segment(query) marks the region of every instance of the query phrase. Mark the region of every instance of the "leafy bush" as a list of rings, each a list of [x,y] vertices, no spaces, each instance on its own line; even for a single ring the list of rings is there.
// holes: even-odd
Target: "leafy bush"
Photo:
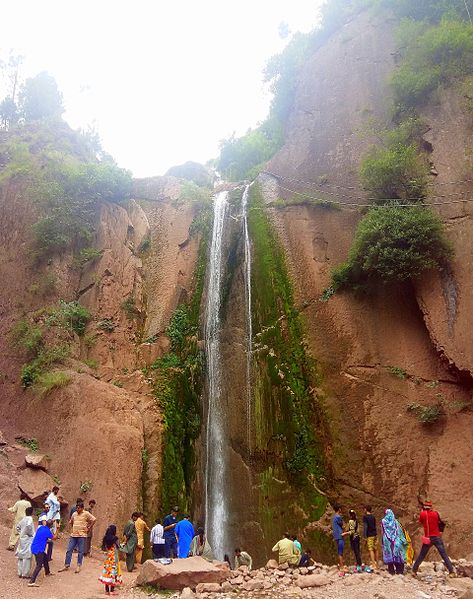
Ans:
[[[386,369],[389,373],[398,378],[402,380],[404,380],[407,378],[407,374],[406,370],[400,367],[394,366],[390,366],[386,368]]]
[[[93,247],[86,247],[81,249],[77,255],[74,260],[75,265],[81,268],[89,262],[93,262],[102,256],[103,251]]]
[[[64,372],[58,371],[48,372],[40,374],[37,378],[35,384],[35,388],[41,395],[45,396],[53,390],[59,388],[65,387],[70,383],[72,379],[70,375]]]
[[[387,200],[398,199],[408,201],[418,201],[426,198],[428,168],[426,159],[419,152],[415,145],[397,144],[393,147],[387,148],[373,147],[367,156],[362,160],[360,174],[364,185],[379,203]]]
[[[53,273],[46,273],[41,276],[33,283],[29,286],[29,291],[35,295],[38,295],[42,297],[48,295],[54,291],[57,281],[57,276]]]
[[[168,353],[162,357],[157,359],[151,366],[152,369],[165,368],[182,368],[183,364],[180,358],[176,354],[172,353]]]
[[[28,352],[34,354],[38,351],[43,342],[43,333],[41,327],[37,326],[26,319],[22,319],[16,323],[12,331],[12,337],[16,345],[24,349]]]
[[[438,421],[441,417],[445,415],[445,410],[440,402],[433,405],[427,406],[423,406],[419,404],[413,403],[408,406],[407,410],[415,413],[421,423],[427,425],[432,424]]]
[[[452,250],[444,235],[443,226],[439,218],[427,207],[404,208],[393,206],[385,206],[371,209],[359,224],[347,262],[343,263],[332,272],[332,287],[334,291],[340,289],[365,287],[374,281],[395,282],[407,280],[417,276],[427,269],[442,269],[452,254]]]
[[[27,121],[37,120],[47,118],[59,118],[64,111],[62,100],[62,95],[59,91],[55,79],[46,72],[42,72],[32,78],[28,78],[20,92],[20,101],[21,111]]]
[[[463,0],[457,0],[454,2],[447,0],[374,0],[373,4],[392,10],[399,18],[407,17],[418,20],[426,20],[434,23],[439,21],[445,16],[468,19],[468,14]]]
[[[184,345],[188,336],[192,335],[196,332],[196,328],[191,321],[189,313],[189,308],[185,305],[180,305],[175,311],[171,319],[171,321],[166,331],[166,333],[171,342],[171,351],[178,353],[184,349]]]
[[[131,320],[135,318],[139,313],[138,309],[136,305],[136,301],[134,296],[130,294],[121,305],[121,306],[124,311],[126,315],[127,319]]]
[[[39,449],[39,441],[35,438],[16,437],[16,440],[22,445],[26,447],[32,451],[33,452],[37,452]]]
[[[83,361],[89,368],[94,369],[94,370],[98,368],[98,361],[95,359],[87,359]]]
[[[55,363],[61,363],[69,356],[70,350],[68,346],[64,345],[60,346],[54,346],[41,349],[35,358],[30,362],[24,365],[21,370],[20,378],[23,388],[27,388],[37,381],[41,374],[48,368]]]
[[[439,24],[428,28],[419,36],[419,30],[408,20],[403,21],[400,26],[398,35],[403,45],[403,60],[400,66],[393,74],[391,82],[394,93],[395,104],[402,109],[411,108],[423,103],[438,86],[466,76],[472,72],[473,48],[473,25],[444,18]]]
[[[76,301],[66,302],[61,300],[59,303],[59,308],[52,310],[47,320],[47,325],[53,325],[60,326],[73,331],[80,336],[84,335],[87,324],[91,317],[89,310]]]

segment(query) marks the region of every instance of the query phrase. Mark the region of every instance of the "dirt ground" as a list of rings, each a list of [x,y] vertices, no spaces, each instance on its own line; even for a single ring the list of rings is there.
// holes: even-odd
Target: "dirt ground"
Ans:
[[[93,599],[105,597],[103,585],[98,580],[102,566],[102,552],[96,548],[91,558],[84,558],[82,570],[79,574],[75,574],[73,566],[68,572],[58,573],[59,568],[63,566],[68,537],[64,537],[56,542],[53,553],[53,559],[50,565],[50,569],[54,576],[46,578],[43,572],[38,578],[39,587],[27,587],[28,580],[20,579],[17,574],[17,566],[14,552],[6,550],[9,534],[9,530],[3,526],[0,530],[0,599],[27,599],[31,598],[42,599]],[[129,573],[125,570],[123,574],[123,583],[120,596],[135,596],[145,597],[146,595],[132,588],[137,572]],[[72,566],[76,564],[76,554],[74,554]]]

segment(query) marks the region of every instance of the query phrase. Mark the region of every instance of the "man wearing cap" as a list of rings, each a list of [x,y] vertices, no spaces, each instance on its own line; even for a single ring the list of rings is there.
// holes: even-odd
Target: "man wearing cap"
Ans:
[[[44,514],[40,516],[39,524],[40,524],[36,532],[31,545],[31,553],[35,556],[36,564],[28,586],[35,587],[39,586],[36,582],[37,577],[43,567],[47,576],[51,575],[49,568],[49,560],[46,551],[46,546],[49,541],[57,539],[47,524],[53,524],[48,520]]]
[[[441,535],[441,519],[439,513],[433,510],[432,501],[426,500],[422,502],[423,507],[419,517],[419,522],[423,525],[424,531],[424,535],[422,538],[423,543],[419,554],[413,566],[412,573],[415,577],[419,567],[427,555],[432,545],[436,547],[448,570],[450,576],[455,576],[454,568],[447,554]]]
[[[165,556],[168,558],[177,558],[178,554],[177,541],[175,530],[177,523],[177,515],[179,510],[178,506],[174,506],[172,509],[170,514],[165,517],[163,523],[165,543]]]

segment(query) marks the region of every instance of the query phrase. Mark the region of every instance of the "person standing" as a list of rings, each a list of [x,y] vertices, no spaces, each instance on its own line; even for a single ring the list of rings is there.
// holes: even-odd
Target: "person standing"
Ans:
[[[235,548],[235,569],[237,569],[241,566],[247,566],[250,572],[252,568],[252,558],[247,552],[243,551],[239,548]]]
[[[383,559],[384,563],[388,566],[388,570],[390,574],[404,574],[404,569],[405,557],[407,546],[407,542],[403,533],[402,528],[391,509],[385,509],[385,517],[381,520]]]
[[[349,533],[343,531],[344,524],[343,519],[341,515],[341,506],[335,503],[334,508],[334,514],[332,517],[332,535],[334,540],[336,544],[338,557],[339,567],[340,572],[343,573],[345,568],[343,556],[344,548],[344,539],[343,537]]]
[[[208,541],[203,528],[198,528],[196,535],[192,541],[190,549],[190,556],[200,556],[209,561],[213,561],[214,558],[212,549]]]
[[[27,508],[32,507],[30,502],[27,498],[27,495],[23,492],[20,493],[20,498],[13,506],[8,508],[8,511],[15,513],[15,517],[10,536],[9,541],[8,550],[14,551],[19,538],[19,534],[17,530],[17,526],[22,519],[24,518]]]
[[[175,529],[175,533],[177,541],[178,547],[178,558],[187,558],[189,554],[190,548],[191,543],[195,535],[194,531],[194,527],[190,521],[190,515],[185,515],[182,520],[178,522]]]
[[[31,573],[31,565],[32,559],[31,546],[35,533],[34,525],[32,516],[33,512],[33,507],[27,507],[25,513],[25,517],[21,520],[17,526],[17,530],[19,534],[19,540],[15,554],[17,558],[18,576],[21,578],[29,578]]]
[[[135,567],[135,554],[137,543],[137,533],[135,523],[139,516],[139,512],[133,512],[130,520],[126,524],[124,528],[124,541],[122,545],[120,545],[120,550],[126,554],[126,565],[128,572],[132,572]]]
[[[142,560],[143,550],[145,545],[144,538],[145,530],[149,532],[150,530],[143,517],[144,516],[143,512],[139,512],[139,516],[135,522],[135,527],[137,535],[137,543],[135,553],[135,559],[136,563],[141,564]]]
[[[455,571],[453,566],[446,551],[441,535],[444,525],[441,520],[439,513],[433,510],[433,506],[431,501],[427,500],[423,502],[423,508],[420,513],[419,518],[419,522],[423,525],[424,531],[424,535],[422,538],[422,546],[418,556],[414,564],[412,572],[415,577],[419,568],[427,555],[432,545],[435,546],[449,572],[449,576],[455,576]]]
[[[49,510],[47,515],[48,521],[52,521],[52,530],[55,535],[59,527],[60,515],[60,503],[58,498],[59,486],[54,486],[51,492],[48,496],[45,502],[49,507]]]
[[[80,573],[84,554],[85,541],[90,531],[93,527],[96,521],[94,516],[84,509],[84,503],[76,503],[76,510],[73,514],[69,522],[71,533],[66,553],[64,566],[58,572],[66,571],[70,568],[73,550],[77,547],[78,552],[77,565],[74,573]]]
[[[363,517],[363,535],[366,540],[367,546],[371,561],[371,566],[374,570],[378,568],[378,549],[377,528],[375,516],[372,513],[372,509],[370,505],[365,505],[365,514]]]
[[[164,530],[160,519],[156,519],[155,525],[152,529],[150,535],[150,542],[152,550],[152,554],[154,559],[165,558],[165,547]]]
[[[358,522],[356,513],[354,510],[350,510],[349,513],[348,532],[349,530],[350,545],[355,557],[356,565],[356,571],[361,572],[362,570],[362,563],[360,547],[360,535],[358,531]]]
[[[31,545],[31,553],[35,556],[36,564],[28,586],[33,587],[39,587],[35,580],[44,566],[45,574],[47,576],[51,575],[49,567],[49,561],[46,552],[46,545],[48,541],[57,539],[48,525],[49,523],[43,515],[40,524],[36,532]]]
[[[179,511],[178,505],[172,508],[171,513],[167,515],[164,519],[163,523],[165,543],[165,556],[168,558],[176,558],[178,554],[177,547],[177,541],[175,533],[175,529],[177,524],[177,515]]]
[[[85,541],[84,554],[85,555],[89,557],[91,557],[91,545],[93,533],[93,529],[91,528],[87,537]],[[95,509],[96,505],[96,501],[94,499],[90,499],[88,503],[88,509],[87,511],[92,514]]]
[[[278,552],[278,564],[288,563],[290,565],[297,565],[299,562],[301,557],[295,546],[293,542],[289,537],[289,533],[285,533],[283,538],[277,542],[275,546],[272,548],[272,552]]]
[[[102,573],[98,580],[105,585],[105,594],[108,595],[117,594],[113,591],[118,584],[122,584],[121,569],[119,557],[118,540],[116,533],[116,525],[110,525],[107,529],[102,542],[102,550],[106,552],[107,555],[103,565]]]

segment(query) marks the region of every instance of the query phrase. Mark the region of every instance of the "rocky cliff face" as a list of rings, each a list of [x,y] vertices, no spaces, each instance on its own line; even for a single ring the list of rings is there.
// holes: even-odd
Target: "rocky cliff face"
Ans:
[[[433,196],[459,195],[435,199],[435,208],[445,221],[456,254],[451,271],[443,276],[428,273],[412,286],[382,288],[372,297],[363,299],[344,293],[324,303],[318,299],[329,281],[330,269],[345,260],[361,213],[348,207],[336,210],[312,206],[268,208],[286,251],[299,307],[303,311],[311,353],[322,366],[326,410],[331,424],[331,448],[334,470],[333,498],[339,497],[347,508],[369,502],[380,508],[390,505],[415,529],[416,495],[430,495],[449,524],[447,539],[452,550],[472,551],[473,520],[462,504],[470,492],[469,462],[473,454],[471,399],[471,342],[468,334],[471,288],[471,203],[448,203],[452,200],[471,197],[471,184],[445,184],[470,178],[465,153],[471,133],[470,119],[464,114],[461,99],[453,90],[442,93],[438,104],[428,107],[423,114],[430,128],[425,138],[432,148],[431,159],[439,176],[432,178]],[[381,126],[389,124],[389,91],[385,78],[394,67],[392,25],[362,13],[333,36],[309,60],[302,73],[287,133],[288,141],[267,168],[280,179],[261,178],[267,202],[299,192],[335,199],[349,204],[363,199],[357,175],[360,157],[373,141],[366,132],[367,118],[375,118]],[[433,405],[440,402],[447,413],[432,427],[423,426],[408,409],[410,404]]]
[[[0,351],[2,431],[14,454],[17,438],[37,439],[41,451],[50,455],[49,472],[60,479],[61,494],[71,503],[79,496],[96,499],[99,522],[96,535],[100,536],[111,521],[121,525],[133,510],[143,505],[150,518],[160,511],[162,435],[161,410],[142,369],[166,351],[169,343],[164,333],[171,313],[186,294],[190,292],[197,251],[195,242],[189,240],[189,228],[194,215],[192,207],[174,205],[180,185],[173,179],[160,181],[160,194],[147,180],[139,183],[147,187],[146,202],[130,201],[127,206],[103,203],[92,244],[101,254],[78,269],[70,253],[59,256],[38,267],[33,264],[29,252],[34,211],[16,187],[1,186],[0,226],[1,230],[0,271],[3,281],[1,297]],[[70,339],[70,356],[60,368],[72,379],[69,384],[42,396],[29,389],[20,389],[19,370],[26,357],[12,342],[11,331],[18,319],[38,312],[60,300],[79,300],[92,314],[85,337]],[[9,468],[14,474],[1,497],[2,509],[16,498],[20,463]],[[41,283],[46,280],[55,282],[45,291]],[[2,522],[11,520],[3,515]]]

